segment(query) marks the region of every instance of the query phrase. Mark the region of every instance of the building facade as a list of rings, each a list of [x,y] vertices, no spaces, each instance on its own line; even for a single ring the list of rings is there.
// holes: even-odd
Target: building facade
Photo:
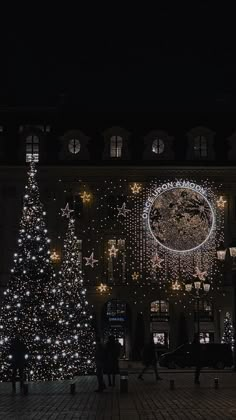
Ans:
[[[17,242],[23,195],[28,163],[32,160],[38,162],[38,177],[42,201],[47,212],[55,269],[59,271],[62,254],[62,244],[68,221],[62,217],[62,210],[68,204],[76,220],[80,251],[81,267],[88,291],[88,299],[93,308],[98,333],[105,338],[112,332],[116,335],[122,346],[123,357],[138,358],[137,347],[152,334],[159,349],[174,348],[185,339],[191,340],[199,322],[202,341],[220,342],[223,332],[223,322],[226,312],[233,314],[234,262],[228,254],[224,262],[218,260],[216,251],[221,241],[228,247],[236,237],[236,152],[234,128],[226,130],[223,123],[211,130],[210,123],[193,116],[182,121],[166,121],[166,117],[159,115],[149,117],[148,121],[142,116],[129,117],[81,115],[60,113],[55,110],[46,110],[39,112],[2,112],[0,122],[0,184],[1,206],[0,238],[1,244],[0,277],[1,292],[6,287]],[[191,183],[199,188],[191,187],[192,200],[196,203],[201,194],[200,189],[208,188],[214,192],[209,201],[210,208],[219,205],[215,231],[212,241],[198,240],[199,231],[188,231],[189,241],[193,241],[193,250],[189,253],[180,248],[174,254],[171,249],[175,242],[182,246],[175,235],[162,240],[153,234],[160,203],[156,202],[153,226],[145,213],[145,206],[153,192],[164,185],[172,186],[177,182],[184,182],[187,189]],[[186,292],[185,284],[191,275],[193,283],[196,266],[210,278],[210,292],[204,294],[199,301]],[[183,216],[179,211],[180,207],[174,210],[178,223]],[[188,212],[191,218],[198,217],[192,207]],[[200,202],[201,221],[207,229]]]

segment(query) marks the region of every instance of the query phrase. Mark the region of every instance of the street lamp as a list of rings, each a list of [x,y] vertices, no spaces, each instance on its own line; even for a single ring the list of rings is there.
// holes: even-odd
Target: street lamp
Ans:
[[[198,278],[192,282],[194,283],[189,282],[185,284],[185,291],[191,295],[195,300],[197,304],[197,313],[196,311],[197,317],[197,332],[198,342],[200,339],[200,318],[199,314],[200,310],[199,305],[200,301],[210,290],[210,283],[207,282]]]
[[[234,371],[236,371],[236,344],[235,346],[236,340],[236,243],[232,242],[228,249],[229,249],[229,253],[232,263],[232,270],[231,268],[232,274],[232,278],[233,294],[233,298],[234,318],[234,345],[233,349],[234,355]],[[223,261],[224,262],[226,258],[227,248],[224,247],[223,242],[220,247],[217,251],[217,257],[219,261]]]

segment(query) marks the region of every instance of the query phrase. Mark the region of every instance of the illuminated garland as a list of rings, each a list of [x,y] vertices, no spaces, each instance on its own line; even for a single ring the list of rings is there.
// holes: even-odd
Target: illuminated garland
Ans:
[[[136,195],[131,188],[139,183],[130,184],[126,179],[105,180],[102,186],[97,183],[92,192],[93,194],[96,214],[88,224],[84,223],[80,233],[84,238],[83,253],[89,255],[94,251],[94,255],[99,255],[97,264],[94,268],[94,277],[89,276],[90,285],[95,280],[97,285],[106,279],[109,286],[120,284],[129,286],[130,290],[129,296],[134,296],[134,304],[138,301],[141,303],[146,295],[154,296],[156,290],[160,297],[171,298],[181,303],[185,298],[184,285],[187,279],[193,279],[197,269],[201,272],[207,273],[206,278],[211,284],[211,293],[219,290],[221,286],[221,273],[217,264],[216,249],[224,237],[224,209],[216,204],[219,199],[219,187],[207,180],[202,181],[190,180],[177,180],[169,179],[161,183],[153,178],[147,183],[142,182],[142,187]],[[205,242],[191,252],[175,253],[159,245],[152,235],[146,219],[143,218],[146,203],[156,190],[166,183],[179,183],[179,187],[187,188],[190,186],[193,191],[200,194],[204,192],[208,203],[213,212],[214,220],[214,227]],[[85,190],[92,190],[91,186],[81,180],[73,181],[73,191],[74,203],[76,207],[76,195]],[[72,184],[68,185],[68,181],[63,183],[64,192],[70,190]],[[177,281],[182,286],[176,290],[172,290],[172,284]],[[132,276],[134,272],[139,273],[139,282],[134,282]],[[109,249],[117,249],[117,258],[109,254]],[[83,212],[79,211],[74,217],[83,218]],[[118,241],[123,241],[123,245],[118,245]],[[156,264],[155,259],[156,254],[159,259]],[[84,270],[88,269],[84,265]],[[86,280],[88,278],[85,271]]]

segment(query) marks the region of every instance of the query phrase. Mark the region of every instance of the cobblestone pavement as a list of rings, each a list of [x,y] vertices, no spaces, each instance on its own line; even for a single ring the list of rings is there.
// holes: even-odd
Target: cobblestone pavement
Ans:
[[[201,377],[201,385],[193,385],[193,372],[161,371],[162,380],[156,383],[152,374],[148,373],[143,381],[137,380],[137,374],[129,374],[129,394],[120,394],[118,379],[116,388],[109,388],[102,394],[94,393],[97,386],[96,377],[86,377],[76,378],[76,395],[70,395],[70,382],[40,383],[29,384],[29,395],[21,395],[18,388],[16,395],[11,395],[11,383],[0,383],[0,419],[25,419],[38,419],[43,420],[52,419],[120,420],[183,419],[236,419],[236,374],[230,371],[218,372],[202,372]],[[219,377],[219,389],[214,388],[214,377]],[[170,390],[170,382],[173,378],[175,382],[175,390]]]

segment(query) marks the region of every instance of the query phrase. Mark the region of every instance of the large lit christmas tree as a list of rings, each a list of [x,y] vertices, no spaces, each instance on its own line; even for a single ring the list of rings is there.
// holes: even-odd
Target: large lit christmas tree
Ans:
[[[75,234],[75,219],[69,218],[68,228],[65,239],[64,244],[63,260],[60,272],[60,280],[59,284],[60,288],[60,338],[64,345],[65,363],[64,370],[64,378],[70,378],[76,375],[82,375],[90,373],[94,371],[94,363],[95,337],[90,307],[86,297],[86,288],[84,287],[81,268],[81,264],[79,248],[79,242]],[[70,211],[67,216],[70,217]]]
[[[233,349],[234,345],[234,331],[231,316],[229,312],[227,312],[225,317],[224,320],[224,330],[221,342],[224,343],[230,344],[232,349]]]
[[[40,201],[38,183],[37,185],[35,164],[31,162],[29,170],[27,183],[23,200],[23,209],[20,226],[17,251],[14,255],[14,266],[11,270],[11,275],[8,286],[4,293],[4,297],[1,309],[0,320],[0,352],[1,356],[0,375],[1,380],[7,380],[10,376],[10,345],[16,334],[20,333],[28,349],[28,355],[26,372],[30,380],[38,380],[56,379],[61,376],[58,358],[57,322],[58,316],[55,304],[56,296],[55,277],[50,259],[50,243],[45,225],[45,212]]]

